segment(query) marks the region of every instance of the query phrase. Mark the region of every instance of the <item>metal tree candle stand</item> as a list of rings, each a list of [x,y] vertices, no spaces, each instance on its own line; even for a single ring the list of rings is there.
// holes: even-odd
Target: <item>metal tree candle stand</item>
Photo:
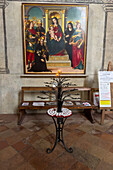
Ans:
[[[69,79],[67,79],[63,77],[61,77],[61,73],[59,70],[58,73],[56,75],[57,77],[52,79],[52,81],[50,83],[46,82],[46,86],[52,88],[52,93],[56,95],[57,107],[58,108],[53,108],[48,110],[48,115],[51,116],[55,125],[56,131],[56,137],[54,145],[52,149],[48,148],[47,148],[46,152],[49,153],[51,153],[55,148],[58,142],[62,142],[63,145],[67,152],[72,153],[73,151],[73,149],[71,147],[68,149],[65,144],[64,142],[63,133],[64,124],[67,118],[72,115],[72,111],[66,108],[62,108],[63,103],[66,98],[77,99],[73,97],[72,97],[70,93],[71,92],[75,91],[77,89],[72,89],[64,90],[62,90],[71,86],[75,86],[77,84],[68,83]],[[48,96],[46,97],[43,97],[37,96],[42,99],[47,99],[49,95],[48,95],[49,91],[40,91],[44,94]]]
[[[47,151],[46,149],[47,153],[51,153],[55,148],[58,142],[62,142],[63,145],[67,152],[72,153],[73,151],[73,149],[71,147],[68,149],[65,144],[64,142],[63,133],[64,124],[67,118],[68,117],[72,115],[72,113],[69,109],[63,108],[62,112],[57,112],[57,108],[56,110],[53,108],[48,110],[48,115],[52,116],[53,121],[54,121],[55,126],[56,130],[56,137],[54,145],[52,149],[48,148],[47,147]],[[55,112],[57,113],[52,115],[51,112],[53,113]],[[65,111],[69,113],[67,115],[67,113],[65,114]],[[63,116],[65,115],[65,117]]]

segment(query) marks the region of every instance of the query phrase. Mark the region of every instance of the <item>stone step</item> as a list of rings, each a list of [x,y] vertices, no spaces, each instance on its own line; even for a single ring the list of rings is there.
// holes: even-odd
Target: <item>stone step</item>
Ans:
[[[47,68],[52,67],[71,67],[71,61],[70,60],[68,61],[49,61],[45,62],[47,63]]]
[[[68,55],[65,55],[61,56],[49,56],[49,61],[69,61],[69,56]]]

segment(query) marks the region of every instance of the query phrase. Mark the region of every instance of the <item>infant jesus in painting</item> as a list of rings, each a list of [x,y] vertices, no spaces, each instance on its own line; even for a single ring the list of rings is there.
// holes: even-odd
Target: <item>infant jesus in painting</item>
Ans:
[[[49,32],[51,39],[52,40],[53,39],[57,41],[58,41],[58,39],[56,35],[55,34],[53,25],[50,25]]]

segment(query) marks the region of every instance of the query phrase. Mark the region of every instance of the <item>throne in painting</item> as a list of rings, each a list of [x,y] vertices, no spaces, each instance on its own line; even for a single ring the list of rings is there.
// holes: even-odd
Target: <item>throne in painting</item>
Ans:
[[[63,33],[65,32],[66,24],[66,20],[65,13],[66,13],[65,9],[61,10],[63,9],[55,9],[54,13],[53,10],[49,9],[51,10],[45,10],[45,15],[46,21],[45,19],[46,26],[45,24],[46,31],[47,33],[49,25],[51,25],[51,19],[54,17],[58,18],[59,24],[62,28]],[[69,60],[69,56],[67,54],[66,50],[65,50],[63,55],[50,55],[49,57],[49,61],[47,61],[47,68],[56,67],[71,67],[71,61]]]

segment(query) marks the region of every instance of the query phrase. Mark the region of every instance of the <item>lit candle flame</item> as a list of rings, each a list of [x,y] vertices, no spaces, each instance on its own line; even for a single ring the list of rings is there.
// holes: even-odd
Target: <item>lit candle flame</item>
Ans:
[[[57,74],[56,72],[56,76],[59,76],[58,72]]]
[[[61,70],[58,70],[59,75],[61,72]]]

